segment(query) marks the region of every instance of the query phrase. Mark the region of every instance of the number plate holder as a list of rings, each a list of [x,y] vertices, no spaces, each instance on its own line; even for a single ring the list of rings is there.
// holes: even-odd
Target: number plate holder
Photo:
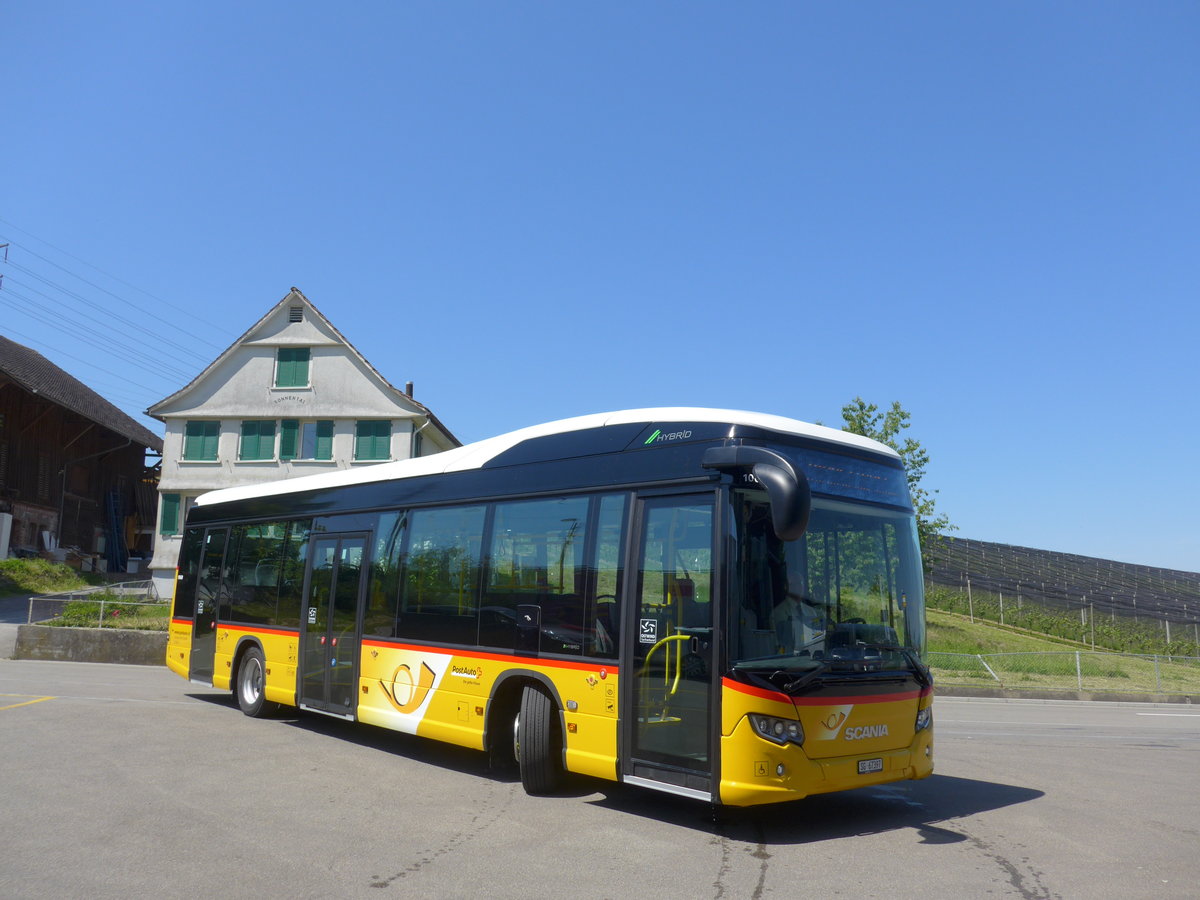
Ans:
[[[858,761],[857,770],[859,775],[882,772],[884,767],[882,758],[873,758]]]

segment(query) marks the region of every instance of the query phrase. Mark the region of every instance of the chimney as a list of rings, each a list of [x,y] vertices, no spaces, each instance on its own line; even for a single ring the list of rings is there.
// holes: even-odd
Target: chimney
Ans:
[[[405,393],[411,398],[413,398],[414,384],[412,381],[407,381],[405,388]]]

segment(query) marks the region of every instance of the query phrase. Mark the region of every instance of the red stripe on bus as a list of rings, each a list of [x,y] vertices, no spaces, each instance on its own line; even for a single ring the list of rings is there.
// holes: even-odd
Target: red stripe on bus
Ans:
[[[586,671],[594,671],[602,668],[615,673],[619,672],[616,661],[577,662],[566,660],[519,656],[482,651],[448,648],[374,640],[363,640],[361,645],[365,646],[403,650],[412,652],[429,653],[468,658],[498,661],[512,665],[519,664],[548,666]]]
[[[288,636],[298,636],[298,630],[287,630],[272,628],[264,628],[218,623],[217,629],[233,632],[240,632],[248,634],[264,634]]]

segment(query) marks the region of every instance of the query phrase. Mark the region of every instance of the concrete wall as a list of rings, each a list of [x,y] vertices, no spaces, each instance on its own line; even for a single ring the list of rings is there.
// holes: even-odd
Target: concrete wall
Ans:
[[[0,658],[7,654],[16,659],[30,659],[87,662],[99,662],[141,665],[165,665],[165,654],[168,636],[166,632],[152,632],[112,629],[75,628],[31,625],[0,626]]]

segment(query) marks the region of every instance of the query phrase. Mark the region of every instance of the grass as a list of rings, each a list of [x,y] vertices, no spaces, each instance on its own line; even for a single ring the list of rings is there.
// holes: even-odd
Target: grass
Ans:
[[[84,575],[64,564],[41,559],[0,559],[0,597],[25,594],[47,594],[75,590],[103,583],[103,579],[95,575]]]
[[[169,625],[169,604],[162,603],[146,604],[134,604],[120,601],[114,594],[101,594],[91,595],[96,600],[74,601],[67,604],[61,615],[42,624],[57,626],[78,627],[107,627],[137,630],[167,630]]]
[[[935,678],[940,684],[1016,689],[1101,693],[1200,694],[1200,662],[1193,658],[1163,654],[1146,657],[1091,650],[1080,643],[1025,633],[978,619],[973,624],[966,616],[931,608],[928,614],[928,647]]]
[[[111,591],[102,590],[88,594],[85,599],[65,601],[39,601],[39,618],[46,617],[40,624],[74,627],[109,627],[140,630],[167,630],[169,623],[169,604],[128,602]],[[64,564],[40,559],[0,559],[0,597],[28,594],[49,595],[83,590],[106,583],[104,577],[92,573],[82,574]]]

